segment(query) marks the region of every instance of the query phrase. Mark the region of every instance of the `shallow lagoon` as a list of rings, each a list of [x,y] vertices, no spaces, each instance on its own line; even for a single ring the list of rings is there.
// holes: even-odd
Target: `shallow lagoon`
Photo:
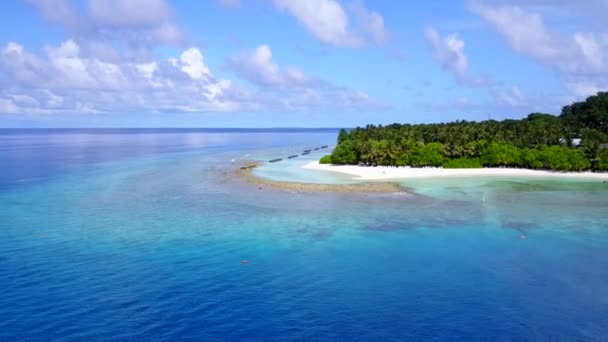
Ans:
[[[160,341],[181,339],[240,340],[590,340],[608,337],[608,185],[599,182],[507,179],[474,179],[420,180],[403,182],[414,193],[361,195],[332,193],[302,193],[258,188],[232,178],[230,171],[241,160],[281,158],[307,148],[333,143],[336,132],[95,132],[48,132],[32,137],[30,133],[0,134],[2,168],[0,199],[0,339],[73,341],[119,339]],[[269,178],[349,182],[348,177],[332,174],[312,175],[296,166],[306,157],[256,170]]]

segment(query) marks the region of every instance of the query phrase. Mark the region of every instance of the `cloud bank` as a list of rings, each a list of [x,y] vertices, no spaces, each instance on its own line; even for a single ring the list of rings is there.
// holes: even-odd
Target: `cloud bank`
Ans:
[[[30,4],[48,21],[63,28],[71,38],[56,45],[47,44],[39,51],[29,50],[18,42],[9,42],[0,48],[0,71],[3,75],[0,85],[0,113],[95,113],[112,112],[118,113],[173,112],[231,112],[350,109],[359,110],[384,108],[382,104],[365,93],[337,86],[305,75],[303,71],[295,67],[280,68],[274,60],[269,46],[261,45],[253,51],[229,57],[226,64],[238,79],[232,80],[217,76],[205,62],[203,50],[189,44],[175,22],[172,7],[165,0],[90,0],[80,3],[63,0],[29,0]],[[169,58],[158,56],[157,48],[166,46],[180,49],[177,54]],[[327,12],[330,17],[341,10],[330,5]],[[286,3],[285,7],[301,13],[302,9]],[[339,22],[335,24],[327,23],[334,28],[340,26]]]
[[[588,96],[608,87],[608,31],[590,31],[585,29],[594,25],[586,25],[576,18],[576,13],[585,13],[584,21],[588,21],[595,17],[601,17],[605,19],[608,14],[608,3],[600,0],[572,3],[557,0],[503,1],[471,0],[468,5],[469,10],[483,18],[504,40],[511,49],[555,70],[563,79],[566,86],[577,99]],[[569,20],[577,28],[565,31],[560,28],[552,28],[547,25],[545,18],[557,14]]]

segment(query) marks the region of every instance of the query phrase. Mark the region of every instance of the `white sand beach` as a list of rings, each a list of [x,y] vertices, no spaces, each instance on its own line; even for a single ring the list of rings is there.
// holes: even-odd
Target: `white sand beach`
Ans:
[[[353,179],[360,180],[382,180],[423,178],[446,177],[483,177],[487,176],[492,177],[552,177],[588,179],[608,180],[608,173],[576,172],[555,172],[551,171],[509,168],[486,168],[464,169],[426,168],[396,167],[379,166],[377,167],[368,167],[352,165],[337,165],[321,164],[316,161],[304,165],[303,168],[311,170],[317,170],[337,172],[354,176]]]

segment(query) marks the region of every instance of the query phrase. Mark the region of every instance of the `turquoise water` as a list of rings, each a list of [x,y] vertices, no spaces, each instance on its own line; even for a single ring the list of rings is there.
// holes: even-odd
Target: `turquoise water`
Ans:
[[[0,161],[3,168],[0,199],[0,341],[85,341],[102,340],[166,341],[185,340],[304,341],[499,340],[605,340],[608,333],[608,183],[582,181],[486,179],[417,180],[404,183],[413,193],[364,195],[296,192],[257,188],[232,177],[230,170],[242,160],[275,158],[334,141],[336,132],[179,132],[58,132],[36,133],[18,132],[0,133]],[[309,179],[349,181],[340,175],[311,175],[297,168],[302,159],[258,170],[263,176],[280,178],[297,172],[301,181]]]
[[[331,148],[313,152],[307,155],[300,155],[296,158],[292,159],[285,159],[280,162],[274,163],[267,163],[260,167],[253,170],[253,174],[259,177],[274,180],[292,182],[317,183],[320,184],[352,184],[357,183],[351,176],[333,172],[323,171],[311,171],[302,167],[309,163],[318,161],[323,155],[331,153]],[[270,151],[265,155],[266,159],[262,156],[258,156],[261,161],[266,161],[271,160],[277,156],[292,155],[300,151],[290,146],[280,150]]]

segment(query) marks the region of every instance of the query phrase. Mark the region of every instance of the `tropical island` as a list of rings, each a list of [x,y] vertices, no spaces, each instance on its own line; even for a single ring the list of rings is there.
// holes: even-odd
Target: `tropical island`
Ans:
[[[502,121],[488,120],[480,122],[461,121],[429,124],[398,124],[358,127],[348,131],[344,129],[340,130],[336,146],[331,154],[321,158],[319,164],[375,166],[441,167],[445,169],[464,168],[493,168],[500,167],[560,171],[608,171],[608,92],[600,92],[583,101],[564,106],[559,116],[543,113],[532,113],[520,120],[507,119]]]

